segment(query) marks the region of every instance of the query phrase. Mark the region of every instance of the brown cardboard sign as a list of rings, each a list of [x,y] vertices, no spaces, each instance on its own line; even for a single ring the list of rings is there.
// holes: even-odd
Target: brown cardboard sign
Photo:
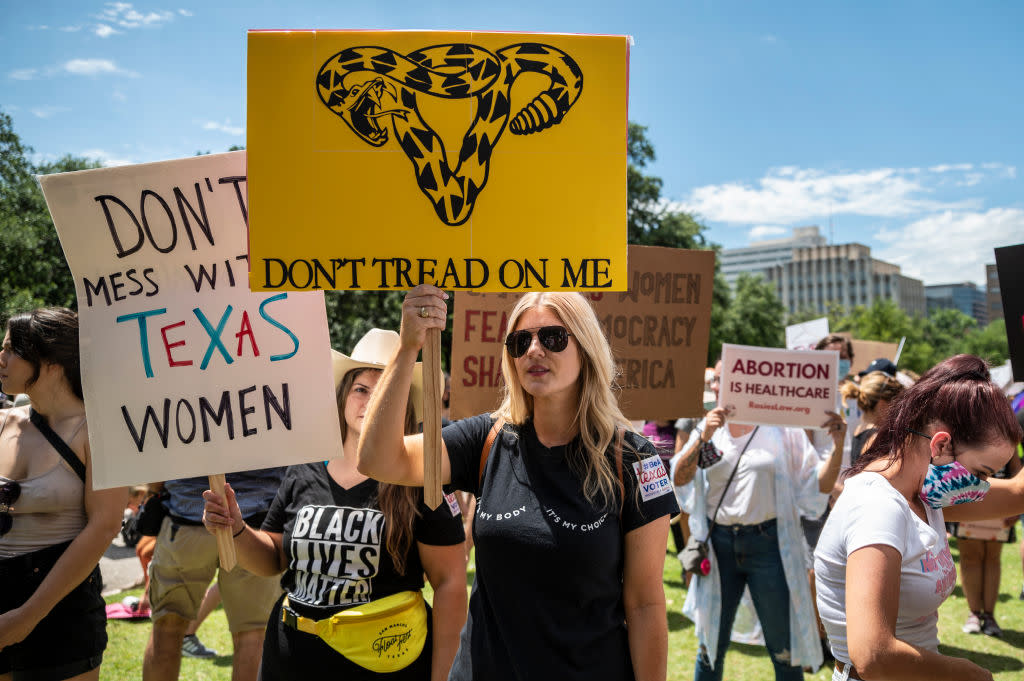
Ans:
[[[855,376],[868,368],[873,360],[883,358],[895,361],[896,355],[899,348],[899,343],[856,339],[851,339],[852,347],[854,356],[851,362],[850,376]],[[850,338],[849,332],[838,333],[845,337]]]
[[[714,252],[656,247],[629,246],[628,291],[624,293],[586,293],[610,343],[617,364],[620,407],[629,419],[662,419],[703,415],[704,370],[710,331],[711,302],[714,271]],[[509,313],[518,299],[518,294],[482,294],[456,292],[452,350],[451,417],[457,419],[493,410],[500,404],[502,383],[501,360]]]

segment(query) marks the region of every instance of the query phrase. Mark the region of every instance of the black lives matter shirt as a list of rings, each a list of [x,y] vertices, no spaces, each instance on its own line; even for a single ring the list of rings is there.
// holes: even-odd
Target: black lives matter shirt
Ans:
[[[443,546],[464,542],[461,514],[451,495],[433,512],[420,502],[420,515],[414,523],[414,541],[407,557],[404,575],[398,574],[386,546],[386,520],[378,504],[378,482],[369,479],[349,489],[342,488],[331,478],[322,462],[289,467],[261,529],[282,534],[287,567],[282,577],[282,586],[289,592],[289,601],[300,614],[319,619],[356,604],[369,602],[406,590],[419,591],[423,586],[423,569],[415,543]]]
[[[604,509],[589,503],[582,492],[582,481],[566,461],[567,448],[579,446],[578,442],[549,449],[540,443],[530,422],[519,428],[506,425],[488,457],[481,490],[478,473],[482,449],[493,423],[487,414],[454,423],[442,431],[452,468],[452,486],[478,494],[473,533],[476,549],[476,574],[469,605],[469,613],[449,681],[484,679],[488,681],[553,679],[557,680],[634,679],[626,632],[622,594],[623,534],[679,510],[670,485],[660,486],[650,482],[664,468],[652,444],[634,433],[627,433],[623,450],[624,502],[621,515],[617,500]],[[614,463],[614,447],[607,454]]]

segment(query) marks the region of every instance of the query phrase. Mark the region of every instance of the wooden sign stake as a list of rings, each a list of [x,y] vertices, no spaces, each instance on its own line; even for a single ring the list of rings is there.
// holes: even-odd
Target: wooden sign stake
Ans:
[[[423,425],[424,441],[424,502],[430,508],[435,510],[442,502],[441,430],[441,400],[443,391],[441,365],[441,330],[436,328],[427,329],[423,349],[424,419]]]
[[[226,571],[231,571],[237,563],[237,559],[235,549],[233,537],[230,529],[225,529],[215,532],[218,548],[220,564],[220,568]],[[208,475],[210,489],[225,499],[225,474]]]

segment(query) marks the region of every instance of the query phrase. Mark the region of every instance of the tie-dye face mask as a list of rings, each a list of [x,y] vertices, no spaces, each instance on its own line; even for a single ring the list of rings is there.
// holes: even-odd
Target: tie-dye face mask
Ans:
[[[920,494],[921,499],[934,510],[958,504],[979,501],[984,497],[990,487],[990,483],[975,476],[965,467],[956,460],[949,464],[941,465],[930,464]]]

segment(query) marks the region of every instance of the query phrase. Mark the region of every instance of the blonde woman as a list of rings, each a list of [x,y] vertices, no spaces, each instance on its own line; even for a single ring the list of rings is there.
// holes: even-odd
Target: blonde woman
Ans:
[[[442,479],[478,496],[474,527],[477,572],[469,605],[469,615],[450,678],[454,681],[520,679],[666,679],[667,629],[662,574],[670,514],[678,511],[670,483],[653,445],[631,431],[611,391],[615,363],[590,303],[576,293],[528,293],[512,308],[502,361],[505,395],[497,411],[457,422],[443,430]],[[428,329],[445,327],[447,295],[428,284],[410,291],[403,305],[402,342],[371,401],[359,448],[359,469],[371,477],[406,485],[422,485],[423,436],[398,437],[414,364]]]
[[[844,399],[854,399],[863,414],[851,437],[850,465],[854,465],[862,452],[869,447],[880,424],[887,416],[890,402],[905,389],[897,379],[882,371],[874,371],[865,375],[858,384],[848,381],[842,385],[840,391]]]

